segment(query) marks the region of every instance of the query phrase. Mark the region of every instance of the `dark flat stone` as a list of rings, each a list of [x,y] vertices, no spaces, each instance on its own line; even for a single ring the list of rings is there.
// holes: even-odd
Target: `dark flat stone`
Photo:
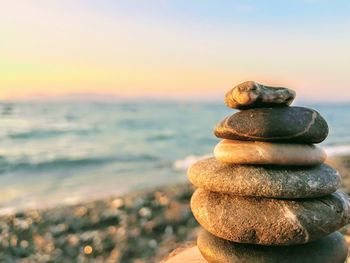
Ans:
[[[294,91],[283,87],[271,87],[263,85],[253,81],[246,81],[236,86],[225,94],[225,103],[229,108],[240,109],[244,109],[262,107],[274,107],[281,106],[290,105],[294,99],[296,95]]]
[[[214,133],[217,137],[226,139],[239,140],[264,141],[279,142],[320,143],[328,136],[328,126],[326,122],[318,112],[311,109],[300,107],[281,107],[279,108],[265,108],[245,110],[234,114],[231,116],[226,118],[216,126]]]
[[[223,263],[306,263],[343,263],[346,259],[348,251],[348,248],[344,238],[339,232],[335,232],[325,237],[310,243],[301,245],[283,246],[268,246],[241,244],[221,239],[203,230],[200,233],[197,241],[197,245],[202,255],[208,262]]]
[[[197,189],[193,195],[191,201],[191,208],[194,215],[198,222],[208,231],[214,235],[224,239],[240,243],[244,243],[266,245],[283,245],[304,244],[318,239],[328,235],[344,226],[350,222],[350,213],[349,209],[350,201],[349,197],[343,192],[337,192],[325,197],[312,199],[290,200],[247,197],[243,197],[225,194],[206,191],[202,189]]]
[[[238,165],[230,164],[226,164],[213,158],[208,158],[199,161],[190,167],[188,171],[189,180],[197,187],[210,191],[232,194],[242,196],[249,196],[279,198],[307,198],[325,196],[335,192],[341,185],[341,178],[338,172],[329,166],[324,164],[318,166],[304,167],[268,166]]]

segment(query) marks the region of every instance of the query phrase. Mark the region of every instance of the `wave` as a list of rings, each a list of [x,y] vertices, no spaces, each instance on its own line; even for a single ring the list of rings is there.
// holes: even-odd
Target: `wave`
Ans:
[[[69,168],[81,166],[81,167],[89,165],[97,165],[106,163],[111,161],[107,158],[75,158],[77,159],[62,158],[51,160],[44,160],[40,162],[23,161],[13,162],[7,160],[3,156],[0,160],[0,174],[7,172],[20,171],[33,171],[48,170],[60,168]]]
[[[90,133],[95,131],[97,130],[91,129],[78,128],[76,129],[46,129],[40,130],[38,129],[26,131],[16,132],[7,135],[9,138],[14,139],[42,139],[59,136],[65,135],[70,133],[74,133],[80,135],[82,135]]]
[[[212,157],[212,154],[207,154],[205,155],[198,156],[194,155],[190,155],[184,158],[185,159],[176,160],[173,164],[173,169],[176,171],[184,171],[186,170],[192,165],[196,162],[202,159]]]
[[[150,142],[159,141],[168,140],[174,138],[175,134],[175,132],[170,130],[162,130],[164,131],[159,131],[155,134],[153,134],[147,137],[147,140]]]
[[[59,169],[63,169],[82,168],[90,166],[96,166],[105,165],[110,163],[145,162],[153,162],[159,160],[159,158],[155,156],[147,154],[141,154],[139,155],[110,156],[94,157],[83,157],[79,158],[67,157],[62,157],[50,160],[44,160],[37,162],[31,161],[30,159],[22,161],[12,161],[3,156],[0,156],[0,174],[19,171],[31,172],[52,170]]]

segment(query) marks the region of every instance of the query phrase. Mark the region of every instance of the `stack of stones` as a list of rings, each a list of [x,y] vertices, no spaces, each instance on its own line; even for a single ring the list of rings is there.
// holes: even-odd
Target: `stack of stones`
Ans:
[[[215,129],[215,135],[223,140],[214,149],[214,158],[203,159],[190,167],[188,174],[190,181],[198,188],[192,196],[191,207],[193,214],[203,228],[196,243],[200,252],[187,262],[232,263],[281,263],[285,262],[302,263],[342,263],[346,260],[348,251],[344,238],[337,230],[350,222],[349,197],[344,193],[338,190],[341,183],[340,175],[332,168],[324,163],[326,156],[325,152],[315,144],[323,141],[328,136],[328,127],[326,122],[317,111],[307,108],[289,106],[294,99],[295,92],[286,88],[277,88],[264,86],[255,82],[249,81],[236,86],[226,94],[225,102],[228,107],[241,110],[219,123]]]

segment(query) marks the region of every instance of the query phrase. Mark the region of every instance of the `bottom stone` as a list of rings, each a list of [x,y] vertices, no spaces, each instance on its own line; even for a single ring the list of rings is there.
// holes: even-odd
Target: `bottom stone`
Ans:
[[[207,263],[209,262],[205,260],[199,251],[197,246],[195,246],[191,248],[188,248],[179,252],[175,251],[171,254],[175,254],[174,255],[170,255],[169,258],[161,262],[162,263]]]
[[[240,244],[225,240],[217,237],[204,230],[200,232],[197,242],[197,245],[204,258],[210,263],[344,263],[347,257],[348,252],[348,248],[344,238],[339,232],[335,232],[321,239],[302,245],[280,246],[269,246]]]

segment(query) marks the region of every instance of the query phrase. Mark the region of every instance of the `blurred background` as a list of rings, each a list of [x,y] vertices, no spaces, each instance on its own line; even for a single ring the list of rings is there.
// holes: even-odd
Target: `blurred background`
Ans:
[[[329,137],[322,145],[330,156],[329,161],[343,173],[347,193],[350,162],[350,43],[350,3],[344,0],[244,1],[190,1],[172,0],[85,1],[28,0],[8,1],[0,0],[0,213],[0,261],[10,262],[156,262],[184,241],[194,240],[196,223],[187,207],[192,189],[186,182],[186,168],[196,160],[210,154],[218,141],[211,132],[215,124],[233,112],[222,103],[225,92],[242,81],[252,80],[269,85],[283,86],[296,90],[297,98],[295,104],[314,108],[324,116],[330,127]]]

